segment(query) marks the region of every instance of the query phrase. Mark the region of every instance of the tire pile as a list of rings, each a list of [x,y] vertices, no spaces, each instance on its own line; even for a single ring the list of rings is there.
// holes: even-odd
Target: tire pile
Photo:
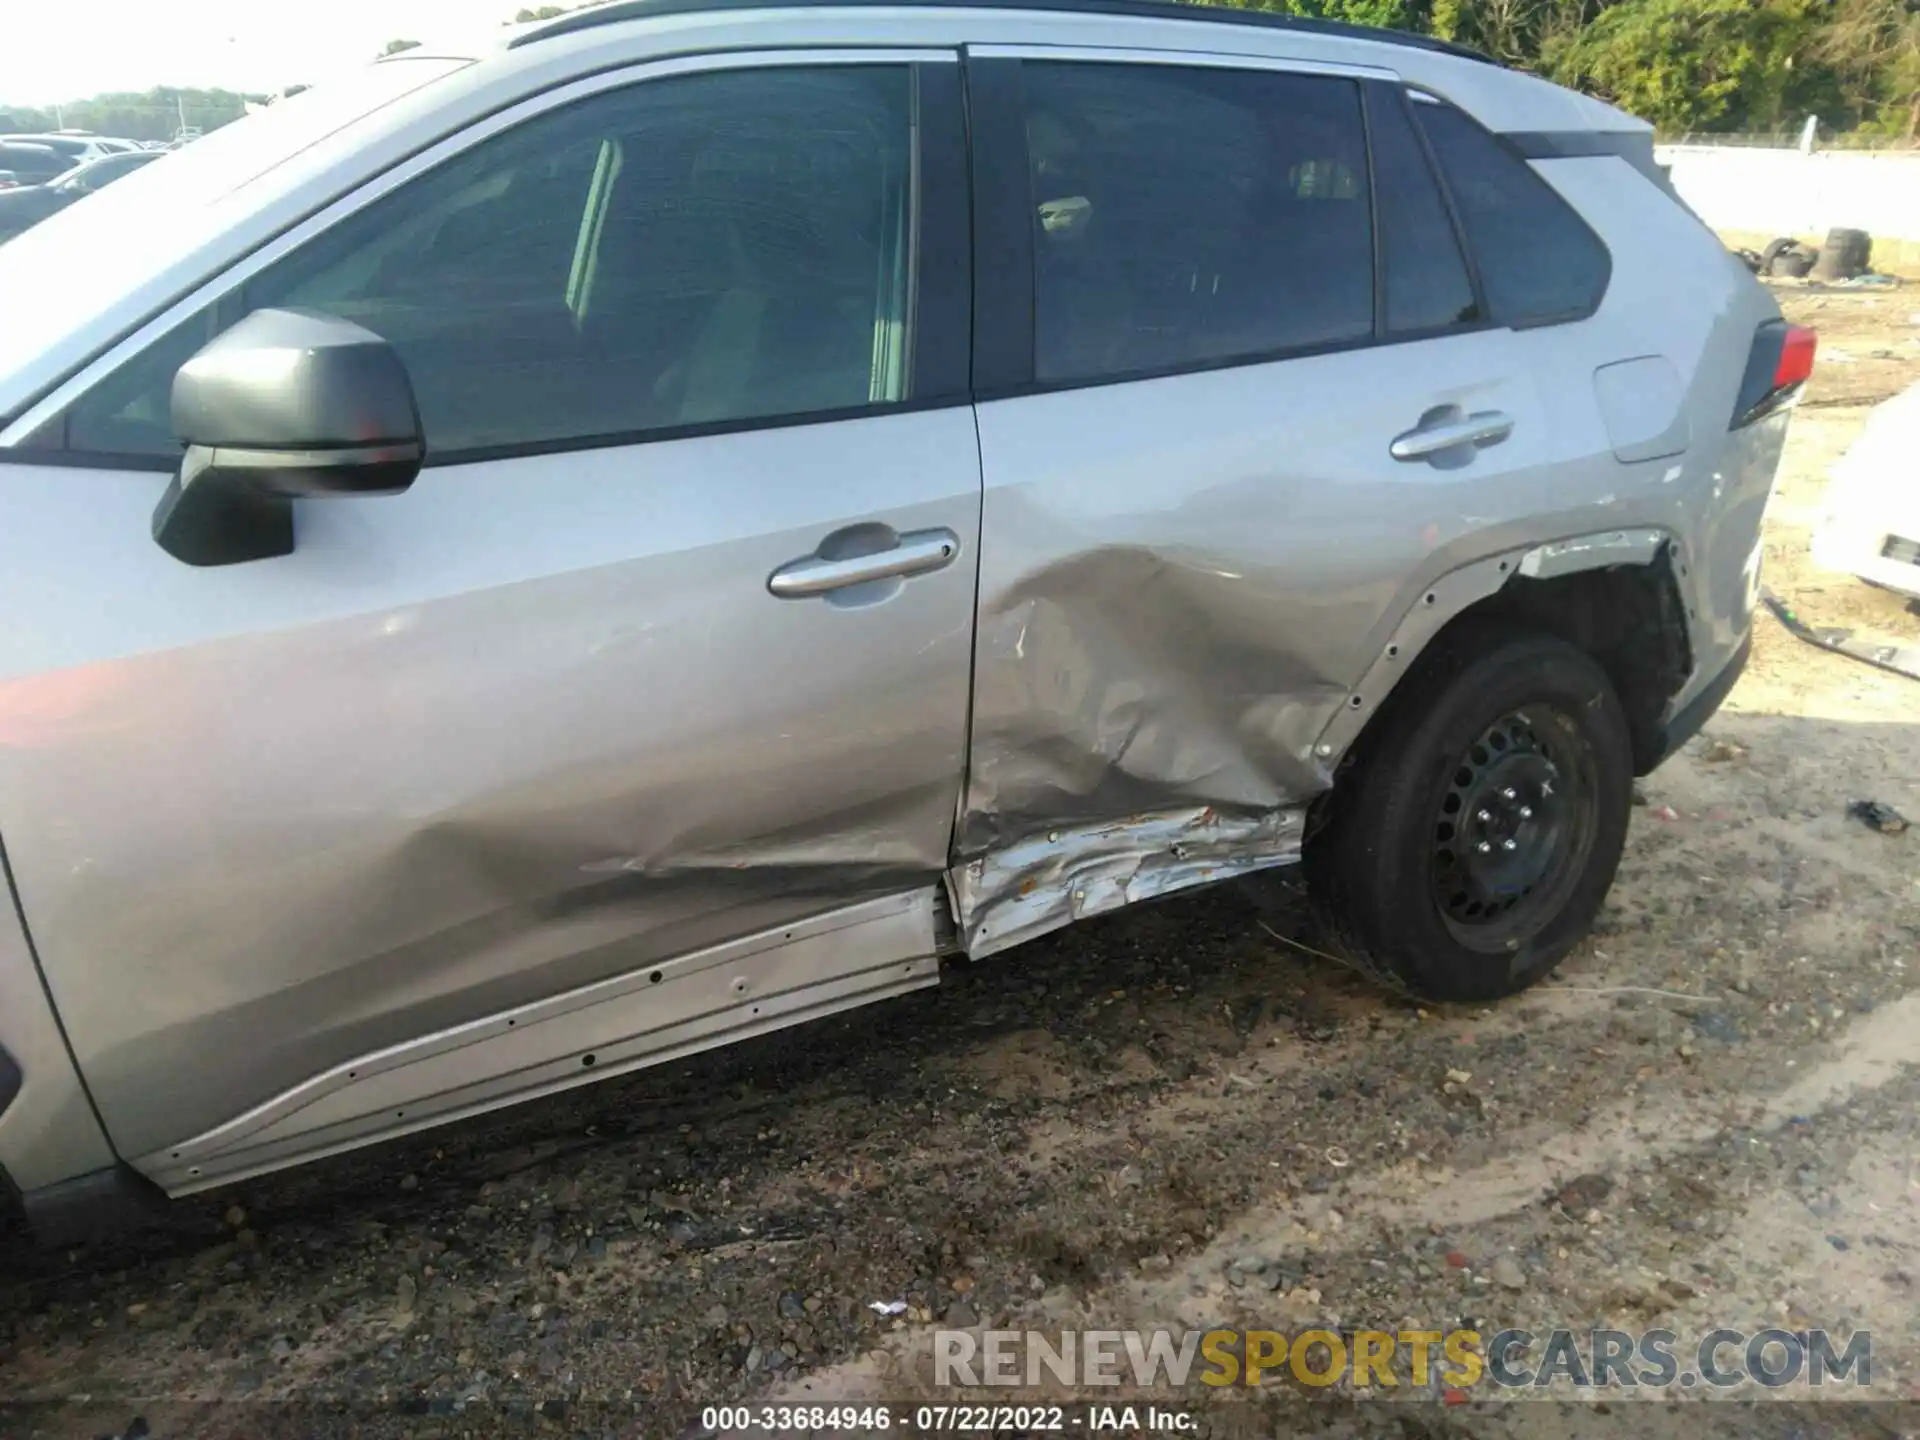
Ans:
[[[1870,272],[1871,236],[1863,230],[1836,227],[1829,231],[1824,242],[1817,248],[1790,237],[1778,237],[1761,252],[1739,251],[1749,269],[1762,276],[1781,278],[1808,278],[1824,282],[1849,280]]]

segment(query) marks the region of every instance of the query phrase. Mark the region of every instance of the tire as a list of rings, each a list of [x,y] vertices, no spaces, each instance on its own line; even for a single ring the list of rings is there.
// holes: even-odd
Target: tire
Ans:
[[[1627,721],[1609,678],[1592,656],[1562,640],[1527,630],[1481,625],[1445,635],[1403,685],[1323,804],[1304,856],[1309,888],[1321,917],[1355,966],[1386,984],[1434,1001],[1487,1001],[1517,993],[1546,977],[1587,933],[1617,871],[1631,808],[1633,762]]]
[[[1830,230],[1819,250],[1812,271],[1815,278],[1826,280],[1848,279],[1866,272],[1869,268],[1871,252],[1871,238],[1866,230],[1835,228]]]
[[[1813,268],[1817,253],[1804,246],[1795,245],[1777,255],[1769,266],[1769,274],[1778,277],[1805,278]]]

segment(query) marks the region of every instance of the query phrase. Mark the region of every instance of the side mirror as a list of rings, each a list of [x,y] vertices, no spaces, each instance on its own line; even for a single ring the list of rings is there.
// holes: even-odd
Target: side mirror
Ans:
[[[419,472],[426,448],[407,370],[389,344],[363,326],[312,311],[266,309],[249,315],[209,343],[177,372],[171,396],[174,427],[188,447],[179,470],[154,512],[152,534],[163,550],[190,565],[217,566],[288,554],[294,549],[293,499],[397,494],[406,490]]]

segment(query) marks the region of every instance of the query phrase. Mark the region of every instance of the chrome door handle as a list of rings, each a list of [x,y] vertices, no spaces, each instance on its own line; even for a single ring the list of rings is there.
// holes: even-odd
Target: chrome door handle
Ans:
[[[1460,416],[1456,407],[1446,407],[1454,409],[1456,418],[1430,421],[1424,417],[1421,425],[1394,438],[1390,446],[1390,453],[1395,460],[1408,461],[1425,459],[1439,452],[1469,445],[1480,448],[1500,443],[1510,436],[1514,427],[1513,419],[1502,412],[1488,411]]]
[[[785,564],[768,576],[767,589],[780,599],[803,599],[877,580],[912,576],[945,568],[960,554],[959,536],[944,527],[900,534],[894,546],[870,553],[840,558],[811,556]]]

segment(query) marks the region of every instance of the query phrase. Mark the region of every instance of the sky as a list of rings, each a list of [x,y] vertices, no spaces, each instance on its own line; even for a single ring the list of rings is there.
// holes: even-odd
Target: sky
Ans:
[[[41,105],[84,98],[106,91],[141,91],[160,84],[264,91],[316,80],[328,70],[373,58],[388,40],[463,33],[507,19],[534,0],[144,0],[0,0],[0,104]]]

